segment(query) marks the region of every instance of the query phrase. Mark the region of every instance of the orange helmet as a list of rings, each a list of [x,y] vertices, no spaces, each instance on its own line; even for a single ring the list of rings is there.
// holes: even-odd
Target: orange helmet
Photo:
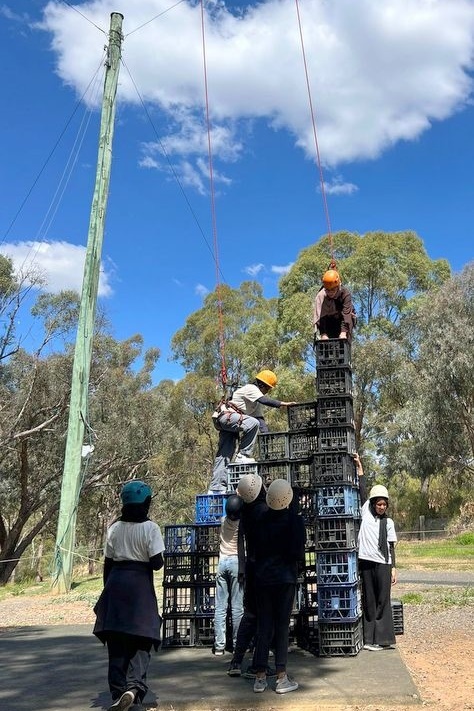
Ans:
[[[327,289],[333,289],[339,287],[341,283],[341,280],[338,272],[333,269],[329,269],[324,273],[322,278],[323,286]]]
[[[262,370],[256,375],[256,379],[262,382],[271,388],[275,387],[277,381],[277,377],[273,371],[269,370]]]

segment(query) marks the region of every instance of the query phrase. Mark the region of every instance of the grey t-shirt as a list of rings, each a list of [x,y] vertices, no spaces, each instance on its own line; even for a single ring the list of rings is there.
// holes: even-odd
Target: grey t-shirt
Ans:
[[[262,418],[264,415],[263,405],[256,401],[264,395],[259,388],[254,384],[247,384],[236,389],[230,401],[238,408],[247,415],[258,418]]]

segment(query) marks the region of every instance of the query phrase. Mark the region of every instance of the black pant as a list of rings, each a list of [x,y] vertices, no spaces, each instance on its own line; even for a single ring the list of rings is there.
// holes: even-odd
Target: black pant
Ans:
[[[117,632],[107,634],[107,644],[109,661],[108,668],[108,680],[110,692],[113,700],[118,699],[127,690],[136,691],[136,702],[141,703],[147,692],[148,688],[146,681],[146,677],[150,659],[150,652],[153,643],[151,639]]]
[[[283,583],[267,586],[257,586],[256,602],[257,606],[257,639],[255,659],[256,670],[262,672],[267,669],[270,646],[273,638],[275,649],[275,665],[277,673],[286,671],[288,654],[289,624],[295,596],[296,585],[292,583]]]
[[[247,563],[245,574],[245,585],[243,602],[244,612],[240,622],[233,656],[233,663],[241,664],[245,654],[256,634],[257,628],[256,603],[256,597],[254,567],[252,563]]]
[[[359,560],[359,567],[362,585],[363,621],[364,640],[365,644],[376,644],[384,646],[395,644],[395,638],[391,605],[391,565],[365,560]]]

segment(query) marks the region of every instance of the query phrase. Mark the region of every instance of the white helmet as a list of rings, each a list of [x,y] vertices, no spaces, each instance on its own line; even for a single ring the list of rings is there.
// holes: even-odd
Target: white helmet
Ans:
[[[388,500],[389,496],[388,491],[386,487],[382,485],[374,485],[371,489],[369,495],[369,499],[378,498],[384,498]]]
[[[267,492],[266,499],[267,505],[274,510],[281,510],[287,508],[293,499],[293,490],[289,482],[283,479],[275,479],[270,485]]]
[[[236,491],[238,495],[242,498],[245,503],[252,503],[256,499],[260,492],[263,484],[262,479],[258,474],[253,473],[251,474],[244,474],[239,480]]]

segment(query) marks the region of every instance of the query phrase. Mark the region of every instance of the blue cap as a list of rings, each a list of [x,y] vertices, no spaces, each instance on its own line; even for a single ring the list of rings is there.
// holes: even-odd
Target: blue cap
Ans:
[[[152,490],[147,484],[140,480],[134,480],[126,483],[123,487],[121,493],[121,497],[123,504],[136,504],[145,502],[146,499],[152,495]]]

